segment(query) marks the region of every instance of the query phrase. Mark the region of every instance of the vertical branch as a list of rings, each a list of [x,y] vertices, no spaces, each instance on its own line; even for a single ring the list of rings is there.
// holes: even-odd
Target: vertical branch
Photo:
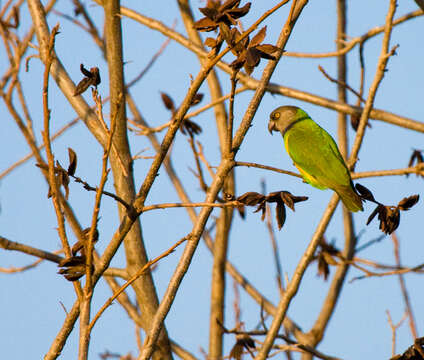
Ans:
[[[418,338],[418,334],[416,324],[411,305],[403,274],[399,273],[398,277],[401,289],[402,295],[404,299],[405,305],[405,309],[408,319],[410,329],[412,337],[414,340]],[[398,237],[394,231],[391,236],[392,238],[394,249],[394,253],[397,267],[401,267],[400,252]]]
[[[278,305],[277,310],[262,347],[256,357],[255,360],[265,360],[267,357],[277,335],[292,299],[293,299],[297,292],[305,272],[312,259],[321,239],[333,215],[339,200],[337,194],[334,194],[328,205],[314,234],[305,252],[299,262],[296,268],[292,279],[287,286],[286,290],[282,296]]]
[[[106,55],[109,72],[111,111],[111,118],[116,118],[115,131],[112,146],[117,150],[111,152],[110,160],[116,194],[128,203],[132,203],[135,197],[135,188],[133,175],[132,160],[127,137],[127,126],[125,100],[125,88],[123,70],[122,32],[119,0],[105,0],[103,4],[105,16]],[[133,225],[128,224],[129,230],[124,239],[127,269],[130,276],[147,263],[147,255],[141,233],[141,227],[138,219],[132,219]],[[143,314],[144,326],[146,332],[157,309],[158,301],[154,283],[149,271],[146,275],[136,280],[132,285],[136,294],[137,301]],[[157,350],[154,355],[154,359],[168,359],[172,357],[169,341],[165,330],[161,331]],[[122,205],[118,206],[120,218],[123,222],[127,211]]]
[[[225,263],[227,255],[228,238],[234,212],[232,208],[222,209],[217,223],[217,227],[214,251],[214,261],[212,270],[211,291],[210,326],[209,337],[209,357],[212,359],[217,359],[222,357],[223,339],[222,341],[223,332],[222,327],[217,323],[217,319],[224,323],[225,281]],[[198,32],[194,27],[194,21],[192,12],[188,0],[177,0],[180,11],[189,39],[195,44],[204,49],[202,41]],[[227,145],[227,116],[224,103],[218,103],[214,108],[221,153],[221,157],[229,153]],[[212,102],[222,97],[222,91],[220,83],[216,73],[213,68],[207,78],[209,88]],[[223,187],[223,191],[230,194],[235,194],[235,187],[234,170],[227,177]],[[199,56],[199,61],[204,67],[207,63],[207,59]]]
[[[282,270],[281,261],[279,255],[278,246],[272,225],[271,212],[271,210],[269,204],[267,204],[266,215],[266,224],[269,234],[272,247],[275,267],[276,271],[276,274],[277,284],[281,295],[284,291],[284,287],[283,283]]]
[[[320,312],[314,324],[311,329],[307,334],[308,340],[307,344],[314,347],[322,340],[327,326],[333,314],[343,287],[349,265],[344,262],[338,266],[333,278]],[[342,214],[343,218],[345,245],[342,254],[347,260],[351,260],[353,256],[356,243],[352,213],[343,206]],[[347,10],[346,0],[337,0],[337,16],[338,16],[336,37],[337,51],[344,47],[343,42],[346,36]],[[347,77],[346,54],[338,55],[337,61],[338,75],[338,98],[339,102],[346,103],[347,99],[347,94],[346,87],[342,85],[347,83]],[[339,148],[344,159],[347,159],[348,153],[347,118],[345,113],[338,112],[338,132]],[[307,353],[302,355],[302,359],[312,359],[311,354]]]
[[[356,105],[359,107],[361,104],[361,98],[363,97],[365,80],[365,65],[363,52],[364,48],[364,42],[359,43],[359,52],[360,72],[360,83],[359,94],[360,96],[358,97]]]
[[[367,124],[368,118],[372,108],[377,90],[384,75],[389,57],[394,53],[395,47],[389,53],[389,44],[392,28],[393,18],[396,7],[396,0],[391,0],[386,18],[385,33],[383,40],[382,47],[374,80],[370,88],[366,103],[362,113],[351,155],[348,162],[353,170],[365,132],[365,128]],[[329,291],[320,315],[314,325],[314,326],[308,335],[313,339],[312,344],[319,342],[323,335],[325,327],[332,313],[346,273],[347,267],[343,265],[339,267],[334,278]],[[353,256],[354,247],[353,230],[351,220],[344,218],[345,228],[345,235],[346,239],[344,253],[345,256]],[[339,71],[342,70],[339,62]],[[339,9],[342,10],[342,8],[339,4]],[[350,221],[350,225],[346,226]]]
[[[58,23],[52,30],[49,38],[47,51],[46,52],[46,58],[45,69],[43,77],[43,105],[44,125],[44,129],[42,133],[45,146],[48,163],[48,180],[53,203],[58,221],[59,234],[66,257],[71,257],[71,250],[67,238],[65,229],[64,216],[60,202],[59,187],[55,173],[54,158],[51,147],[50,136],[50,111],[48,103],[49,74],[53,59],[52,51],[54,47],[55,37],[58,33],[59,25]],[[81,288],[79,283],[75,281],[74,286],[79,298],[81,299]],[[75,313],[75,320],[78,315],[79,314]]]
[[[210,328],[209,357],[213,360],[222,358],[223,336],[223,327],[219,324],[224,324],[225,290],[226,286],[225,275],[226,277],[225,266],[227,258],[229,233],[233,211],[234,210],[225,208],[221,210],[220,217],[217,222],[217,231],[215,243],[213,250],[214,257],[212,271],[211,297],[210,316]],[[230,157],[232,152],[233,114],[234,95],[236,80],[233,76],[231,77],[232,85],[229,110],[229,118],[227,127],[225,147],[222,152],[222,158],[226,158]],[[234,191],[233,187],[226,187],[224,181],[223,191]]]
[[[111,149],[113,136],[116,126],[116,117],[112,117],[111,122],[108,139],[108,143],[104,151],[102,162],[102,169],[100,183],[96,193],[91,225],[87,240],[85,244],[86,268],[86,281],[84,291],[84,295],[81,306],[80,325],[79,360],[84,360],[88,358],[88,352],[90,336],[90,326],[89,328],[91,303],[93,294],[94,286],[92,277],[93,267],[93,251],[94,235],[97,229],[98,214],[99,214],[102,195],[107,179],[109,171],[107,167],[109,155]],[[103,119],[102,110],[102,100],[95,89],[93,92],[93,97],[97,105],[98,118]]]
[[[197,150],[194,136],[195,135],[190,132],[187,134],[189,135],[189,139],[188,140],[193,153],[197,171],[197,174],[201,188],[206,194],[208,187],[204,179],[203,171],[201,165],[199,157],[199,154]]]
[[[346,37],[346,13],[347,7],[346,0],[337,0],[337,29],[336,40],[337,50],[343,49],[344,45],[343,41]],[[347,93],[346,88],[341,84],[347,84],[347,78],[346,55],[342,54],[337,57],[338,81],[337,89],[338,101],[343,103],[347,103]],[[338,112],[338,135],[339,149],[341,154],[346,161],[348,152],[348,140],[347,131],[346,114],[342,112]]]
[[[397,0],[390,0],[389,8],[387,13],[385,25],[384,35],[381,52],[379,58],[377,67],[373,82],[370,87],[368,96],[363,110],[361,116],[351,154],[348,161],[350,170],[354,169],[357,159],[357,158],[365,133],[366,126],[373,106],[376,93],[386,71],[386,67],[390,56],[394,55],[396,49],[396,45],[389,53],[389,46],[393,24],[393,19],[397,4]]]
[[[402,318],[398,323],[394,324],[391,317],[390,313],[387,309],[386,311],[388,319],[388,322],[392,332],[392,358],[395,357],[396,349],[396,333],[397,329],[401,326],[407,315],[406,313],[404,314]]]
[[[47,56],[43,80],[43,104],[44,124],[43,139],[45,144],[48,163],[48,182],[49,182],[52,199],[58,221],[59,233],[63,248],[67,257],[71,256],[71,250],[68,242],[64,225],[64,218],[59,199],[59,187],[57,181],[55,172],[54,159],[51,147],[50,136],[50,111],[48,103],[49,74],[53,59],[52,55],[52,51],[54,47],[55,37],[58,33],[59,25],[58,23],[52,30],[48,43]]]
[[[266,205],[266,225],[269,235],[273,252],[274,261],[276,272],[277,284],[281,295],[284,291],[283,281],[281,261],[279,255],[278,246],[272,224],[271,209],[268,203]],[[264,179],[261,184],[262,186],[262,193],[266,195],[266,185]]]
[[[231,75],[231,90],[229,102],[229,116],[227,129],[226,142],[226,153],[228,157],[233,150],[232,147],[233,130],[234,114],[234,100],[237,82],[237,75],[238,71],[234,69]]]

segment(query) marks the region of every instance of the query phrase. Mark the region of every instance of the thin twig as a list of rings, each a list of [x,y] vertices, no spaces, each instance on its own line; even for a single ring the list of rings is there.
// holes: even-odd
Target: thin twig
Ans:
[[[419,164],[414,167],[403,168],[399,169],[387,170],[379,170],[363,172],[353,173],[351,175],[352,179],[366,178],[371,177],[396,176],[400,176],[410,174],[424,175],[424,168],[423,164]]]
[[[360,106],[362,97],[363,97],[365,84],[365,68],[364,53],[363,55],[364,49],[364,44],[363,40],[360,44],[358,52],[359,52],[360,72],[360,80],[359,93],[360,97],[357,98],[356,106]]]
[[[335,51],[320,53],[287,52],[284,53],[284,56],[292,57],[311,58],[323,58],[334,57],[346,54],[351,50],[359,43],[359,44],[375,36],[384,32],[386,26],[381,26],[370,29],[367,33],[360,36],[356,37],[352,39],[341,49]],[[424,15],[424,9],[422,10],[417,10],[406,14],[393,21],[393,26],[398,25],[410,19]],[[423,1],[421,0],[415,0],[418,1]]]
[[[404,313],[403,317],[401,319],[398,323],[394,324],[391,317],[390,313],[387,309],[386,312],[388,318],[388,322],[392,332],[392,356],[395,356],[396,352],[396,333],[397,329],[401,326],[403,322],[406,318],[407,317],[407,313]]]
[[[43,138],[46,145],[46,153],[48,161],[48,168],[49,178],[48,178],[51,191],[52,199],[57,218],[59,229],[59,234],[66,257],[71,257],[71,250],[67,238],[64,222],[64,218],[60,203],[58,194],[59,192],[59,186],[56,177],[54,167],[54,158],[51,147],[50,138],[50,111],[48,103],[48,97],[49,77],[50,69],[53,59],[52,51],[54,47],[55,36],[57,35],[59,28],[59,23],[52,30],[48,44],[47,56],[43,80],[43,103],[44,125]]]
[[[250,162],[246,162],[236,161],[234,166],[242,166],[259,168],[261,169],[268,170],[296,177],[303,179],[302,175],[289,171],[265,165]]]
[[[353,94],[357,96],[357,97],[360,101],[365,102],[365,100],[363,99],[361,94],[359,93],[346,83],[341,81],[337,79],[332,78],[324,69],[321,65],[318,65],[318,68],[321,72],[328,80],[341,86],[352,92]]]
[[[275,264],[277,284],[281,295],[284,290],[284,286],[283,282],[281,261],[279,255],[278,246],[272,224],[271,209],[268,203],[266,205],[266,225],[271,243],[273,251],[274,263]],[[266,185],[264,180],[260,183],[262,183],[262,191],[265,195],[266,191]]]
[[[396,8],[397,2],[396,0],[391,0],[387,14],[381,52],[373,82],[370,87],[368,96],[363,110],[361,116],[357,130],[355,139],[348,162],[350,170],[353,170],[357,161],[357,157],[364,137],[367,124],[374,102],[377,90],[383,78],[389,58],[395,54],[396,46],[389,51],[389,45],[391,34],[393,27],[393,19]]]
[[[86,267],[86,281],[84,289],[84,297],[81,305],[80,318],[80,346],[88,347],[90,336],[90,328],[89,328],[91,304],[94,287],[92,276],[93,268],[93,259],[94,235],[97,229],[98,215],[100,211],[101,200],[108,176],[109,172],[108,165],[108,161],[112,145],[113,137],[116,127],[116,112],[112,117],[109,133],[109,137],[107,146],[104,150],[102,161],[102,168],[100,182],[98,189],[97,189],[90,230],[88,234],[88,239],[85,245]],[[103,118],[101,97],[98,95],[97,90],[93,90],[93,98],[97,106],[97,111],[99,118]]]
[[[102,190],[102,194],[107,196],[115,200],[121,204],[129,211],[133,209],[131,204],[129,204],[123,199],[117,195],[108,191]],[[83,184],[84,189],[88,191],[98,192],[98,188],[92,186],[85,181],[80,178],[80,177],[74,175],[70,176],[75,180],[75,182]]]
[[[203,151],[203,147],[201,143],[198,141],[197,140],[198,151],[197,153],[200,159],[205,165],[208,170],[210,176],[213,178],[215,177],[215,174],[210,164],[207,160]]]
[[[385,272],[379,273],[370,271],[362,267],[361,267],[354,263],[351,264],[354,266],[365,273],[365,275],[352,278],[349,282],[354,282],[354,281],[372,277],[382,277],[396,275],[403,274],[411,272],[421,272],[424,268],[424,263],[417,265],[413,267],[403,267],[403,268]]]
[[[227,130],[226,139],[226,151],[228,157],[231,152],[232,152],[232,142],[233,134],[234,112],[234,100],[237,82],[237,70],[236,71],[235,69],[231,75],[231,89],[229,105],[229,114]]]
[[[399,274],[398,277],[402,294],[404,300],[405,306],[405,311],[408,318],[409,325],[412,337],[414,339],[418,338],[418,336],[415,318],[413,313],[411,304],[409,299],[409,295],[406,286],[404,278],[402,274]],[[397,236],[394,231],[391,236],[393,242],[395,259],[396,261],[396,266],[400,268],[401,267],[400,252],[399,242]]]
[[[168,203],[149,205],[144,207],[141,211],[142,213],[149,211],[159,209],[175,208],[179,208],[183,207],[185,208],[192,207],[190,208],[199,207],[214,207],[221,208],[232,207],[236,207],[241,205],[242,204],[237,201],[228,201],[230,202],[222,203],[209,203],[205,202],[199,203]]]
[[[189,133],[189,138],[188,140],[193,153],[197,170],[197,174],[195,174],[199,181],[201,189],[205,192],[207,192],[208,188],[208,187],[204,179],[203,172],[202,168],[200,163],[199,154],[196,148],[195,140],[194,139],[194,135],[191,133]]]
[[[30,255],[35,256],[41,259],[48,260],[53,262],[58,263],[62,260],[62,257],[50,252],[44,251],[33,247],[9,240],[1,236],[0,237],[0,248],[7,250],[18,251]]]

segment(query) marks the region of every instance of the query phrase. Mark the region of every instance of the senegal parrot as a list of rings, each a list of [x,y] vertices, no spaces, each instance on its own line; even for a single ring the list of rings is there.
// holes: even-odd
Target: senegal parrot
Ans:
[[[295,106],[280,106],[271,113],[268,128],[271,134],[274,131],[279,131],[283,137],[286,150],[303,177],[304,181],[317,188],[322,189],[330,188],[337,193],[348,210],[354,212],[363,210],[361,199],[354,189],[350,174],[344,161],[333,138],[301,109]]]

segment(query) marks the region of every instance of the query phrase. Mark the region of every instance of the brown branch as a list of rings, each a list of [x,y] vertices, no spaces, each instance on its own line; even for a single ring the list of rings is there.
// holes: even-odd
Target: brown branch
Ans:
[[[177,343],[175,341],[171,340],[171,348],[173,352],[174,353],[180,358],[183,360],[196,360],[198,359],[187,350]]]
[[[78,115],[84,122],[92,133],[101,144],[105,147],[107,140],[106,135],[103,129],[98,122],[98,120],[94,113],[81,96],[74,97],[75,85],[54,53],[53,52],[54,58],[51,65],[51,74],[58,86]],[[48,38],[49,31],[45,16],[45,9],[39,0],[28,0],[27,2],[34,26],[35,31],[39,45],[40,55],[40,59],[44,62],[46,62],[46,42]]]
[[[127,203],[126,201],[117,195],[108,191],[102,190],[102,194],[107,196],[113,199],[125,207],[127,211],[132,211],[133,209],[132,205]],[[91,186],[90,184],[83,180],[79,177],[74,175],[70,176],[78,183],[81,183],[86,190],[88,191],[97,192],[99,188]]]
[[[257,360],[265,360],[273,344],[275,338],[278,333],[291,301],[299,289],[300,283],[309,264],[313,258],[313,256],[332,217],[339,200],[338,196],[334,194],[318,225],[307,248],[299,262],[293,275],[292,279],[288,284],[286,290],[282,296],[278,305],[277,310],[270,328],[266,337],[264,343],[256,357]]]
[[[273,251],[273,255],[275,266],[277,284],[281,295],[285,291],[284,287],[282,273],[282,268],[278,250],[278,246],[272,226],[271,211],[269,204],[266,205],[267,209],[266,212],[267,214],[266,219],[266,223],[271,243]]]
[[[308,345],[296,342],[292,340],[284,334],[277,334],[276,338],[286,341],[290,345],[273,345],[273,349],[279,349],[283,351],[294,351],[307,353],[311,354],[320,359],[329,360],[341,360],[340,358],[329,356],[322,353],[317,350],[313,347]],[[246,331],[242,331],[236,328],[229,330],[222,326],[226,334],[244,335],[249,337],[256,336],[263,336],[267,335],[267,331],[261,330]],[[271,357],[276,354],[274,353],[270,355],[270,359]],[[257,343],[262,344],[261,342],[256,340]]]
[[[353,170],[357,161],[357,157],[365,134],[365,131],[371,111],[372,110],[377,90],[383,78],[389,58],[395,54],[396,46],[389,51],[389,45],[391,34],[393,27],[393,19],[397,2],[396,0],[391,0],[386,18],[386,22],[385,26],[384,35],[381,52],[373,82],[370,87],[368,97],[361,115],[358,126],[355,139],[348,162],[350,170]]]
[[[235,164],[235,166],[242,166],[259,168],[261,169],[268,170],[296,177],[303,179],[303,177],[299,174],[289,171],[273,167],[255,163],[250,162],[246,162],[236,161]]]
[[[365,273],[365,275],[356,277],[355,277],[349,281],[353,282],[357,280],[361,280],[365,278],[374,277],[381,277],[404,274],[411,272],[421,272],[424,268],[424,264],[420,264],[413,267],[403,267],[403,268],[385,272],[379,273],[370,271],[362,267],[361,267],[354,263],[350,264],[354,266]]]
[[[95,203],[93,209],[92,219],[87,241],[85,245],[86,267],[86,280],[84,290],[84,297],[81,304],[80,315],[80,354],[87,359],[88,348],[90,337],[90,327],[89,329],[91,305],[94,288],[93,278],[92,280],[93,264],[94,235],[97,230],[98,215],[100,211],[101,200],[108,176],[109,172],[108,165],[108,161],[112,145],[113,137],[116,127],[116,113],[112,115],[107,145],[104,151],[102,161],[102,168],[100,182],[99,186],[96,192]],[[96,89],[93,92],[93,98],[97,106],[97,112],[99,119],[103,119],[102,103],[101,98],[98,94]],[[119,100],[118,110],[121,103]]]
[[[193,153],[197,170],[197,174],[194,175],[199,179],[200,187],[206,194],[208,187],[204,179],[203,171],[200,163],[199,154],[196,148],[195,140],[194,139],[194,135],[191,133],[189,133],[189,138],[188,140]]]
[[[182,207],[187,208],[192,207],[190,208],[201,207],[211,207],[209,208],[215,207],[219,208],[236,207],[241,205],[242,204],[237,201],[229,201],[231,202],[221,203],[210,203],[206,202],[198,203],[169,203],[150,205],[144,207],[141,211],[142,213],[153,210],[159,209],[176,208],[180,208]]]
[[[233,72],[231,75],[231,89],[229,105],[229,114],[227,130],[226,135],[226,155],[229,156],[233,149],[232,148],[233,129],[234,115],[234,100],[237,82],[237,72],[239,71],[233,70]]]
[[[224,322],[225,290],[225,269],[224,264],[227,256],[228,238],[232,220],[232,208],[226,208],[221,211],[217,223],[214,258],[212,267],[210,316],[209,335],[209,357],[218,359],[222,357],[223,344],[222,331],[217,325],[216,318]],[[215,104],[214,109],[219,141],[221,156],[228,150],[225,148],[226,142],[227,115],[224,103],[219,100],[223,98],[220,82],[214,68],[206,79],[210,90],[211,102]],[[204,47],[201,38],[194,26],[194,20],[189,1],[187,0],[177,0],[179,6],[182,19],[191,42],[197,45],[204,51]],[[230,193],[234,193],[234,173],[230,173],[223,187],[223,192]],[[203,174],[199,160],[199,154],[195,151],[195,157],[196,165],[198,169],[199,179],[202,189],[206,192],[207,186],[203,178]],[[199,62],[205,67],[208,59],[198,55]],[[194,152],[195,147],[194,138],[191,138],[191,145]]]
[[[272,224],[271,209],[268,203],[266,205],[266,225],[271,243],[273,254],[276,276],[277,284],[281,295],[285,291],[284,287],[282,274],[282,270],[281,261],[279,256],[278,245],[275,234],[274,229]],[[265,195],[266,191],[266,187],[265,180],[262,180],[262,191]]]
[[[366,33],[361,36],[355,37],[341,48],[336,51],[320,53],[314,53],[292,52],[285,52],[284,56],[292,57],[313,58],[321,58],[336,57],[347,54],[351,50],[358,44],[362,43],[367,40],[375,36],[384,32],[386,26],[380,26],[371,29]],[[406,14],[393,21],[393,26],[396,26],[410,19],[424,15],[424,9],[420,10],[417,10]],[[424,0],[416,0],[416,2],[420,1]]]
[[[71,17],[58,11],[54,11],[59,15],[80,27],[91,35],[96,45],[100,48],[103,53],[105,52],[105,46],[104,39],[102,39],[97,28],[96,27],[87,12],[84,5],[78,0],[73,0],[74,5],[79,14],[81,14],[85,21],[87,25],[86,26],[74,18]]]
[[[410,267],[406,267],[394,265],[391,265],[380,263],[370,260],[357,257],[354,257],[351,261],[351,262],[360,263],[377,269],[394,270],[408,270],[412,269]],[[417,269],[413,271],[419,273],[420,273],[424,272],[424,271],[420,269]],[[341,260],[345,261],[344,259]]]
[[[64,224],[64,218],[59,199],[59,185],[56,178],[54,167],[54,159],[51,147],[50,138],[50,111],[48,103],[48,97],[49,75],[53,59],[52,51],[54,47],[55,36],[57,35],[59,27],[58,23],[52,30],[48,44],[46,64],[43,79],[43,103],[44,125],[43,138],[46,145],[46,153],[48,161],[48,172],[49,176],[48,179],[51,191],[51,195],[59,227],[59,234],[66,257],[71,257],[71,250],[68,242]]]
[[[0,247],[6,250],[17,251],[40,258],[41,259],[48,260],[54,262],[58,264],[63,258],[60,256],[53,253],[41,250],[33,247],[9,240],[1,236],[0,237]]]
[[[20,273],[34,268],[44,261],[44,259],[39,259],[34,262],[30,264],[20,267],[10,267],[8,268],[0,267],[0,272],[9,274]]]
[[[358,52],[359,52],[360,72],[360,80],[359,93],[360,97],[357,98],[356,106],[360,106],[362,97],[363,97],[365,84],[365,64],[363,52],[364,50],[364,42],[361,42],[359,48]]]
[[[345,88],[350,91],[355,95],[356,95],[359,100],[363,102],[365,102],[365,101],[362,97],[362,95],[355,90],[344,81],[332,78],[324,69],[321,65],[318,65],[318,68],[323,75],[330,81],[337,84],[340,87]],[[339,99],[339,101],[344,101],[340,99]]]
[[[342,290],[347,272],[348,268],[348,264],[346,263],[339,267],[338,267],[333,277],[327,293],[326,297],[318,314],[318,316],[312,328],[308,331],[307,335],[311,341],[307,343],[312,346],[316,346],[321,341],[327,326],[333,314]],[[347,258],[351,258],[353,254],[354,246],[356,242],[353,226],[352,215],[347,210],[343,209],[343,217],[344,229],[345,243],[343,252]]]
[[[215,106],[216,105],[221,103],[228,99],[232,96],[231,92],[228,94],[220,97],[210,102],[209,104],[205,105],[194,111],[187,113],[185,117],[187,118],[191,118],[196,116],[205,111]],[[249,89],[245,86],[243,86],[236,90],[235,89],[234,95],[235,95],[239,94]]]
[[[302,344],[294,344],[292,345],[274,345],[273,348],[275,349],[279,349],[282,351],[288,351],[301,352],[305,354],[312,355],[317,358],[325,360],[342,360],[341,358],[330,356],[323,353],[317,350],[310,346]],[[276,352],[272,354],[271,353],[270,357],[277,354],[279,352]]]
[[[404,278],[402,274],[399,274],[398,277],[402,294],[404,300],[405,306],[405,310],[408,320],[412,338],[414,339],[418,338],[418,334],[417,330],[416,323],[409,297]],[[400,268],[401,266],[400,253],[399,242],[397,236],[394,231],[391,236],[393,242],[395,259],[396,261],[396,266]],[[394,356],[394,351],[393,354]]]
[[[394,324],[391,317],[390,313],[387,309],[386,311],[389,325],[391,329],[392,335],[392,356],[395,356],[396,352],[396,333],[397,329],[401,326],[403,322],[406,318],[407,317],[407,313],[404,313],[403,317],[401,319],[398,323]]]
[[[353,173],[351,175],[352,179],[366,178],[371,177],[394,176],[400,176],[410,174],[424,175],[424,166],[421,164],[419,164],[414,167],[405,168],[389,170],[380,170],[363,172]]]
[[[198,148],[199,148],[197,153],[201,161],[203,162],[207,169],[211,178],[215,178],[215,174],[212,168],[213,168],[207,160],[203,151],[203,147],[201,143],[198,140],[197,142]]]
[[[319,344],[323,337],[341,294],[346,277],[350,264],[344,263],[339,266],[335,272],[320,311],[313,325],[306,335],[309,338],[307,344],[315,348]],[[344,248],[342,254],[343,259],[351,260],[354,255],[357,238],[356,240],[352,214],[343,206],[342,214],[343,218],[344,236]],[[347,102],[346,83],[347,79],[347,67],[345,54],[337,57],[337,80],[333,80],[337,83],[337,93],[338,101],[343,103]],[[342,41],[345,37],[347,25],[347,4],[346,0],[337,0],[337,29],[336,31],[337,49],[340,50],[342,46]],[[338,140],[340,152],[345,160],[348,156],[348,143],[347,120],[346,113],[338,112]],[[311,355],[307,354],[301,360],[311,359]]]
[[[198,115],[211,108],[212,108],[230,98],[231,97],[231,93],[224,96],[222,96],[198,109],[194,111],[190,112],[185,115],[185,119],[189,119]],[[129,120],[132,124],[140,128],[142,130],[137,131],[137,135],[146,135],[150,133],[159,132],[165,129],[171,125],[172,121],[169,121],[159,126],[155,127],[146,127],[133,121]],[[239,94],[249,89],[247,88],[249,87],[243,86],[235,91],[235,94]]]

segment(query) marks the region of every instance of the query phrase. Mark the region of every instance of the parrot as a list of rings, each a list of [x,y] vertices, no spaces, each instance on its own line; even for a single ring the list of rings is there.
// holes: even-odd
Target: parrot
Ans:
[[[298,107],[294,106],[282,106],[277,108],[271,113],[268,125],[268,129],[272,136],[272,131],[279,131],[283,138],[286,150],[295,165],[300,172],[305,182],[319,189],[325,189],[330,188],[338,194],[346,208],[352,212],[363,211],[362,200],[354,188],[349,171],[334,139],[308,115],[305,111]]]

